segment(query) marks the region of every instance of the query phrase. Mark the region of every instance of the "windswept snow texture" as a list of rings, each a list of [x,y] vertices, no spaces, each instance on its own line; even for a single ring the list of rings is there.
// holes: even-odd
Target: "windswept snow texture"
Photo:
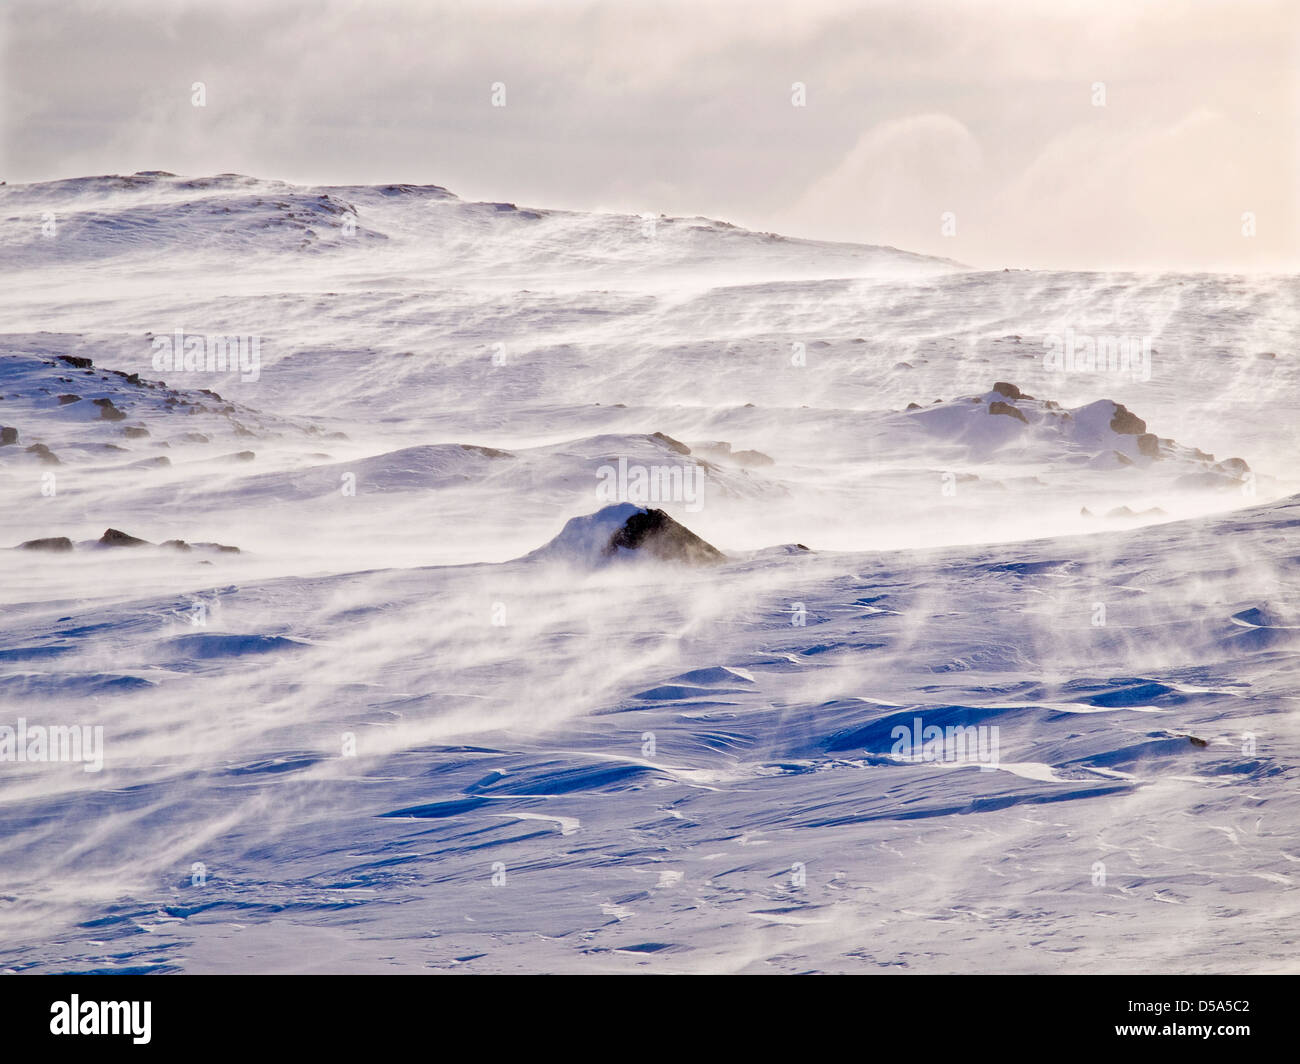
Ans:
[[[888,249],[787,239],[701,218],[639,218],[466,202],[437,185],[309,188],[233,175],[194,179],[155,173],[0,187],[0,970],[23,972],[1295,972],[1300,878],[1300,484],[1300,285],[1295,277],[988,272]],[[718,551],[712,565],[681,565],[609,542],[637,514],[635,543],[657,510]]]

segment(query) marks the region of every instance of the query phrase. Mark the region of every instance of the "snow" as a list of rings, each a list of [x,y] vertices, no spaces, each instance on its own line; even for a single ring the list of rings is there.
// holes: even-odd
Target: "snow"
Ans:
[[[0,186],[0,423],[19,435],[0,449],[0,548],[66,536],[72,551],[0,549],[0,723],[103,727],[103,767],[0,759],[0,969],[34,971],[1060,972],[1295,971],[1298,556],[1296,277],[980,271],[891,249],[792,240],[695,218],[655,219],[468,202],[437,186],[304,187],[234,175],[195,179],[154,174]],[[714,567],[601,563],[613,531],[655,506],[727,555]],[[1043,337],[1151,333],[1151,377],[1050,368]],[[260,373],[154,370],[153,338],[185,335],[260,338]],[[898,757],[895,730],[923,725],[998,729],[996,763]],[[620,464],[701,478],[704,501],[602,499],[601,470]],[[1122,404],[1159,444],[1112,426]],[[106,528],[148,541],[135,547],[99,545]]]
[[[599,564],[607,553],[614,535],[633,515],[646,512],[645,508],[626,502],[606,507],[592,514],[570,519],[558,535],[547,544],[529,555],[530,558],[559,561],[589,565]]]

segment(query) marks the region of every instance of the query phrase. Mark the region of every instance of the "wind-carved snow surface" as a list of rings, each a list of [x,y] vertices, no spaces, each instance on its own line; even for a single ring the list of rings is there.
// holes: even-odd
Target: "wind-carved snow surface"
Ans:
[[[586,214],[463,201],[438,186],[306,188],[232,175],[190,180],[159,173],[0,187],[0,427],[0,666],[0,969],[37,972],[411,971],[1275,971],[1296,969],[1298,797],[1297,278],[983,271],[889,249],[793,240],[699,219]],[[234,360],[206,369],[210,340]]]

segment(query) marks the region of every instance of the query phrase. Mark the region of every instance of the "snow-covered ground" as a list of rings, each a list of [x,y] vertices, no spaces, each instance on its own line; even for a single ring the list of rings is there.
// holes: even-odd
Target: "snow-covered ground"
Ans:
[[[191,180],[155,173],[0,187],[0,427],[0,548],[0,608],[0,969],[24,971],[805,971],[1038,972],[1293,971],[1298,968],[1300,583],[1300,278],[984,271],[891,249],[794,240],[697,218],[615,216],[465,201],[436,186],[303,187],[232,175]],[[665,561],[627,529],[657,508],[723,554]],[[186,339],[242,338],[245,363],[233,373],[185,365]],[[43,760],[30,736],[53,726],[84,727],[83,763]],[[1106,365],[1122,336],[1129,364]],[[1098,370],[1073,356],[1102,348]]]

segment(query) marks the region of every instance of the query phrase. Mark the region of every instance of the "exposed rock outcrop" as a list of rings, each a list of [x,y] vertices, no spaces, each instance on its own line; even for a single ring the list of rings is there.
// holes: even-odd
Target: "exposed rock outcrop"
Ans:
[[[637,551],[660,560],[682,562],[693,565],[715,564],[726,560],[722,553],[659,509],[649,509],[631,515],[611,538],[604,552],[608,556],[620,550]]]

